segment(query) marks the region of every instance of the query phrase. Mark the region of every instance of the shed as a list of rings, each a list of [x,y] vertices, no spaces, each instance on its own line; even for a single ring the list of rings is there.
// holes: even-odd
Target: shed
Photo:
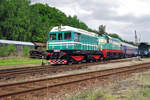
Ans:
[[[29,48],[29,49],[33,49],[34,48],[34,44],[31,42],[15,41],[11,40],[0,40],[0,46],[5,46],[5,47],[11,44],[13,44],[16,48],[16,50],[17,54],[21,53],[23,50],[25,46]]]

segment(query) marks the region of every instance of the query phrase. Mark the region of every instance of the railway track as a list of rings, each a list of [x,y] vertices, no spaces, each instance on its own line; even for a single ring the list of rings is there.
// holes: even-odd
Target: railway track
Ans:
[[[3,100],[16,100],[34,100],[34,99],[38,100],[42,99],[43,100],[44,97],[49,96],[51,96],[46,99],[47,100],[51,97],[52,98],[54,98],[59,95],[65,95],[69,91],[74,91],[79,88],[82,89],[89,85],[98,84],[96,83],[102,84],[119,79],[124,77],[131,76],[132,73],[138,72],[145,71],[148,69],[150,69],[150,63],[144,63],[146,64],[142,64],[131,66],[122,67],[104,70],[95,71],[91,72],[81,73],[68,75],[50,78],[37,80],[23,82],[15,83],[4,85],[0,85],[0,91],[4,91],[2,92],[0,92],[0,98]]]
[[[70,65],[64,65],[56,66],[48,65],[42,66],[30,67],[22,68],[10,69],[0,70],[0,81],[3,81],[17,78],[18,77],[34,76],[36,75],[51,74],[55,74],[63,71],[74,70],[85,68],[88,66],[103,64],[110,63],[123,62],[131,60],[132,59],[123,59],[119,60],[113,60],[102,62],[85,63]]]

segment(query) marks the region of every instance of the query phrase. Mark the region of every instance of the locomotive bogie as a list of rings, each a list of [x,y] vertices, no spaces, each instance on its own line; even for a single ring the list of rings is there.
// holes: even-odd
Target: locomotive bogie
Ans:
[[[47,60],[49,60],[49,63],[52,64],[66,64],[71,62],[72,63],[77,63],[84,62],[95,61],[100,60],[101,55],[102,57],[102,52],[99,51],[85,50],[80,51],[82,50],[61,50],[56,52],[55,50],[48,50],[49,54],[48,52]]]

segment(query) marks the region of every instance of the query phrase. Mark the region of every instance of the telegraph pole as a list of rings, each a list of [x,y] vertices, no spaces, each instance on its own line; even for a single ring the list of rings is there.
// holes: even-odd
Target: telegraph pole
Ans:
[[[135,29],[135,44],[138,45],[138,41],[139,43],[138,38],[136,31]]]

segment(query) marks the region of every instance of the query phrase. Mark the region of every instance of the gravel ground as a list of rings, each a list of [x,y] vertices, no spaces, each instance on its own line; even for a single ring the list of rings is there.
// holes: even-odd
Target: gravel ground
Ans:
[[[150,64],[150,59],[144,59],[140,61],[136,59],[133,59],[133,60],[125,62],[110,63],[106,64],[102,64],[93,66],[89,66],[85,69],[83,69],[71,71],[62,72],[56,75],[51,76],[49,77],[54,77],[66,75],[75,74],[86,72],[94,71],[99,70],[103,70],[107,69],[114,68],[122,67],[135,65],[144,63],[148,63],[149,62]]]
[[[103,89],[105,93],[110,95],[114,98],[110,100],[150,100],[150,95],[146,95],[145,96],[146,92],[149,94],[150,91],[150,70],[149,71],[141,73],[137,73],[135,74],[131,77],[124,80],[113,82],[115,83],[111,83],[107,86],[105,86],[105,89]],[[148,89],[149,91],[146,91]]]
[[[17,79],[4,81],[3,83],[1,80],[0,84],[7,84],[11,82],[11,83],[16,82],[21,82],[31,80],[43,79],[48,78],[62,76],[66,75],[75,74],[86,72],[94,71],[98,70],[102,70],[106,69],[115,68],[129,66],[139,64],[150,62],[150,61],[149,57],[148,59],[143,59],[140,61],[135,58],[133,60],[125,62],[121,62],[113,63],[103,64],[92,66],[88,66],[87,68],[78,70],[70,71],[61,72],[58,74],[50,75],[44,74],[41,76],[30,76]]]
[[[0,70],[7,69],[19,68],[32,67],[41,66],[41,64],[26,64],[22,65],[10,65],[4,66],[0,66]]]
[[[130,77],[122,80],[118,80],[111,83],[107,84],[104,86],[94,87],[92,90],[88,90],[84,92],[73,96],[66,99],[64,100],[150,100],[150,70],[146,71],[148,72],[136,73],[134,74]]]

